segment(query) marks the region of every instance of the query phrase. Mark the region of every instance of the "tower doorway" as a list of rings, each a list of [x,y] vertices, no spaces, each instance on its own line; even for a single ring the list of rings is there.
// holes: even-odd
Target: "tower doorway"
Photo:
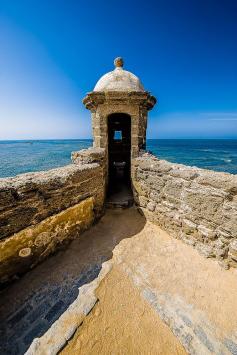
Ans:
[[[115,113],[108,116],[108,184],[108,199],[126,200],[127,198],[131,199],[130,173],[131,165],[131,118],[128,114],[122,113]]]

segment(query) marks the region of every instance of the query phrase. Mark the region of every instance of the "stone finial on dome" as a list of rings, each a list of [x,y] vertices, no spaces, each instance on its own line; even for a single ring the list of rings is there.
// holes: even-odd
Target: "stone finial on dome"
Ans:
[[[122,57],[117,57],[114,61],[115,69],[107,73],[100,78],[95,87],[93,91],[98,92],[120,91],[129,92],[144,92],[144,89],[138,77],[132,73],[123,69],[124,62]]]
[[[124,64],[124,61],[122,57],[118,57],[114,59],[114,64],[116,68],[122,68]]]

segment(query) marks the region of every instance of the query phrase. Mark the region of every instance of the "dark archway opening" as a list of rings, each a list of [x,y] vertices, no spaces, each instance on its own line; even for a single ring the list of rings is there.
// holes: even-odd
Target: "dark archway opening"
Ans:
[[[131,118],[128,114],[120,113],[117,113],[109,115],[108,120],[108,179],[108,201],[112,203],[113,202],[117,202],[117,204],[131,204],[132,198],[130,175],[131,165]]]

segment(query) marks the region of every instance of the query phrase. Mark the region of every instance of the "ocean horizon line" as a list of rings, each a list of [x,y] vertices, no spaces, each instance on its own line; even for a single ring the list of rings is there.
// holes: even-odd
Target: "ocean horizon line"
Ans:
[[[71,163],[71,152],[92,147],[92,138],[72,139],[38,139],[4,140],[0,141],[0,177],[5,177],[14,176],[21,173],[44,170],[66,165]],[[213,139],[202,138],[202,139],[195,138],[175,139],[167,138],[163,139],[155,138],[149,138],[147,141],[146,150],[156,156],[160,159],[164,159],[174,163],[178,163],[218,171],[222,171],[237,174],[237,139],[229,138],[221,139],[217,138]]]
[[[64,140],[71,141],[86,140],[84,141],[93,140],[93,138],[31,138],[27,138],[25,139],[0,139],[0,142],[23,142],[28,141],[26,142],[37,141],[60,141]],[[237,137],[229,138],[215,138],[211,137],[213,138],[147,138],[147,140],[213,140],[237,140]]]

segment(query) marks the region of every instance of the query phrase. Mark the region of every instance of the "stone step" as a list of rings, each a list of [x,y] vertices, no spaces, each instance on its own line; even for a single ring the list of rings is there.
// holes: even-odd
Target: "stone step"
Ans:
[[[119,200],[111,200],[105,201],[107,202],[105,204],[106,208],[112,209],[117,208],[128,208],[132,206],[134,201],[133,198],[127,198],[129,199]]]

